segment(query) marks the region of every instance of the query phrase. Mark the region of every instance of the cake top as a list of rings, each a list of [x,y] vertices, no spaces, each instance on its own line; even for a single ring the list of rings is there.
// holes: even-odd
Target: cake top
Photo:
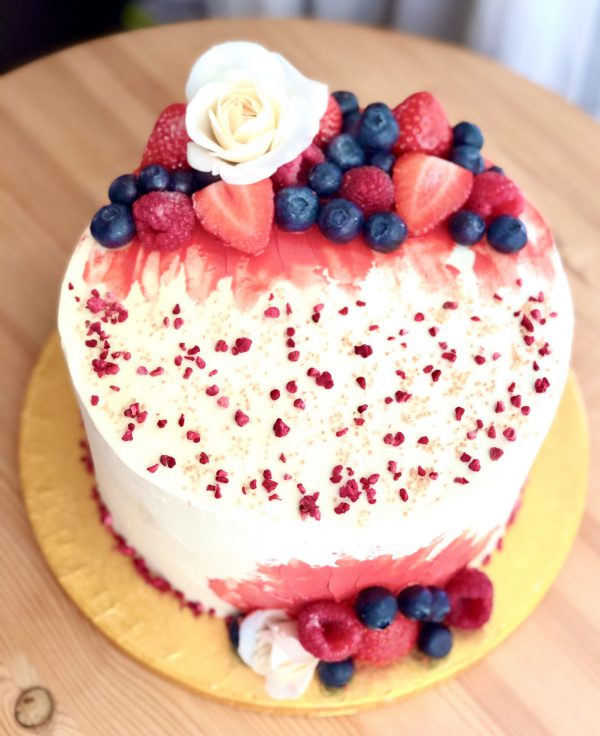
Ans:
[[[551,421],[566,376],[572,325],[571,297],[548,227],[512,181],[482,156],[483,137],[478,127],[466,121],[451,127],[439,102],[427,92],[416,93],[392,109],[380,101],[361,108],[353,92],[328,93],[325,85],[306,79],[283,58],[254,44],[232,43],[212,48],[195,63],[186,88],[188,103],[170,105],[158,118],[137,171],[117,178],[108,189],[112,203],[98,211],[71,258],[61,297],[60,328],[71,372],[85,412],[126,465],[164,490],[200,504],[308,523],[393,524],[406,515],[446,513],[454,494],[494,492],[509,467],[528,467]]]

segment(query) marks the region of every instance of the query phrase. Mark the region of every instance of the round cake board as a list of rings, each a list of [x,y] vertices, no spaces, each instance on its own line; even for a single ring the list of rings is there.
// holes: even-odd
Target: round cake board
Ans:
[[[308,691],[297,701],[275,701],[266,695],[263,679],[242,663],[230,646],[223,621],[206,615],[195,617],[171,595],[162,594],[142,580],[127,557],[115,551],[114,538],[99,521],[98,508],[91,495],[93,480],[81,461],[81,448],[84,432],[57,334],[51,335],[32,374],[22,414],[20,445],[21,480],[27,511],[38,542],[55,577],[85,616],[114,644],[152,670],[200,694],[225,703],[281,713],[320,715],[346,714],[399,699],[459,673],[499,645],[536,607],[560,570],[577,533],[584,510],[588,462],[588,435],[581,395],[574,376],[570,376],[553,425],[533,466],[516,523],[507,531],[502,552],[494,554],[486,570],[495,585],[495,605],[492,618],[483,629],[475,632],[456,632],[454,648],[446,659],[432,662],[416,654],[386,668],[362,667],[345,689],[329,692],[314,679]]]

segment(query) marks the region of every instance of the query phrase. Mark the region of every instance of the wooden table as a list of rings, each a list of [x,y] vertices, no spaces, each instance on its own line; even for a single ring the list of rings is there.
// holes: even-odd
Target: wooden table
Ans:
[[[596,486],[600,462],[600,304],[596,285],[600,283],[600,127],[583,113],[486,59],[460,49],[399,34],[349,26],[298,21],[244,21],[191,23],[120,35],[84,44],[35,62],[0,79],[0,355],[3,363],[0,373],[0,560],[0,733],[24,734],[12,715],[19,691],[36,683],[49,687],[57,704],[53,719],[38,733],[65,736],[142,736],[242,733],[246,736],[317,734],[324,736],[392,733],[429,734],[600,734],[597,703],[600,696],[600,495]],[[326,80],[332,88],[355,89],[364,101],[383,100],[393,105],[417,89],[429,89],[440,97],[452,120],[475,120],[487,134],[486,153],[514,176],[554,226],[574,293],[578,321],[573,362],[585,392],[592,431],[592,481],[586,518],[568,563],[540,608],[508,642],[464,676],[398,705],[351,717],[316,721],[238,711],[203,700],[147,672],[110,645],[76,610],[51,576],[32,537],[20,497],[16,461],[17,429],[23,392],[38,351],[54,324],[59,280],[80,231],[106,196],[106,187],[113,177],[136,167],[147,135],[160,108],[182,97],[187,73],[195,57],[212,43],[241,38],[255,40],[284,53],[309,76]]]

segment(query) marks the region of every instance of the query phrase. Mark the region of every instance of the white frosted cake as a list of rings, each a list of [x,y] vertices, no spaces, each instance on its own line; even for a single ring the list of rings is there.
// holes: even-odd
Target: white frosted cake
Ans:
[[[187,87],[188,104],[168,107],[146,147],[141,170],[110,187],[113,204],[100,211],[75,248],[62,286],[59,319],[60,334],[93,457],[98,489],[116,530],[153,570],[184,596],[221,616],[267,609],[293,617],[309,602],[353,602],[360,590],[381,585],[395,595],[408,585],[442,586],[464,567],[479,564],[496,549],[517,506],[532,464],[553,419],[567,377],[573,324],[570,294],[561,262],[546,224],[507,176],[480,156],[477,127],[463,122],[452,130],[434,97],[420,92],[391,111],[380,103],[359,111],[348,92],[329,97],[324,85],[305,79],[283,59],[251,44],[227,44],[207,52],[195,65]]]

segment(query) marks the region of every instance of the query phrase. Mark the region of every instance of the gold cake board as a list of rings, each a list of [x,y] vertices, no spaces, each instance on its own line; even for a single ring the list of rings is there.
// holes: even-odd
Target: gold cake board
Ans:
[[[53,573],[77,606],[115,645],[152,670],[200,694],[225,703],[281,713],[320,715],[346,714],[393,701],[457,674],[487,654],[520,625],[538,604],[562,567],[579,527],[585,504],[588,462],[588,435],[581,395],[574,376],[570,376],[554,423],[534,465],[516,524],[508,530],[503,551],[495,555],[486,570],[495,585],[495,610],[489,623],[479,632],[456,632],[454,648],[446,660],[428,661],[415,654],[388,668],[360,668],[347,688],[330,693],[315,680],[302,698],[292,701],[274,701],[265,694],[263,679],[239,661],[228,641],[223,621],[206,615],[196,618],[171,595],[159,593],[140,577],[127,557],[114,551],[114,538],[101,523],[91,492],[93,480],[80,460],[79,442],[83,437],[83,430],[57,334],[51,335],[32,374],[22,414],[20,446],[21,480],[27,511],[38,542]]]

